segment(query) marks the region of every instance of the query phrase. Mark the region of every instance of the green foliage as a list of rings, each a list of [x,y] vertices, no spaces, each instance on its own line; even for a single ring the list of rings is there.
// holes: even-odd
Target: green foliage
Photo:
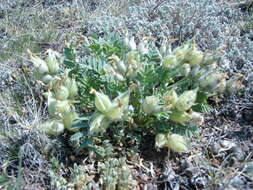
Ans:
[[[15,184],[13,184],[13,180],[11,179],[12,178],[6,175],[0,175],[0,187],[3,187],[4,186],[6,190],[10,190],[15,189]]]
[[[60,74],[60,64],[62,61],[60,54],[48,48],[47,52],[47,56],[46,60],[41,59],[29,51],[28,51],[30,58],[31,62],[34,64],[33,75],[35,79],[41,82],[48,87],[48,92],[43,93],[47,100],[48,109],[50,120],[47,121],[38,126],[39,130],[43,131],[49,135],[53,135],[56,136],[64,132],[64,128],[65,129],[76,132],[76,130],[72,129],[72,125],[79,117],[77,113],[72,109],[74,101],[74,99],[77,95],[78,91],[78,87],[75,79],[68,77],[68,70],[64,74]]]
[[[115,159],[117,158],[110,158],[103,163],[99,163],[99,170],[101,171],[102,187],[103,189],[108,190],[117,190],[115,189],[122,190],[129,190],[134,188],[136,184],[136,182],[137,181],[133,180],[130,169],[128,167],[125,162],[125,159],[123,158]]]
[[[87,174],[87,169],[85,166],[81,165],[73,164],[75,165],[71,168],[67,168],[63,165],[54,157],[51,160],[52,166],[52,170],[50,171],[51,183],[51,187],[54,188],[61,190],[91,190],[92,188],[92,184],[94,184],[93,177],[93,176]],[[66,172],[70,173],[69,174],[68,178],[63,174]]]
[[[70,72],[77,76],[75,80],[80,81],[79,86],[79,99],[83,110],[87,113],[95,112],[90,118],[88,126],[85,133],[80,132],[73,137],[78,137],[77,144],[84,148],[89,148],[98,153],[96,146],[97,137],[103,139],[108,137],[104,131],[111,132],[122,131],[120,142],[127,142],[126,139],[127,134],[137,135],[165,133],[177,133],[186,136],[196,135],[198,131],[198,125],[202,124],[204,120],[202,115],[195,111],[207,112],[210,111],[207,100],[211,96],[223,93],[226,87],[226,83],[225,74],[222,74],[216,64],[217,58],[208,53],[200,52],[194,42],[189,42],[171,51],[171,45],[165,38],[160,48],[147,38],[139,39],[139,44],[136,43],[134,38],[128,35],[121,37],[114,33],[103,39],[94,35],[88,38],[84,38],[83,47],[78,50],[74,47],[80,46],[79,44],[69,45],[65,48],[66,59],[65,64],[71,70]],[[122,106],[115,101],[118,93],[130,92],[128,105]],[[108,138],[112,143],[116,135]],[[112,112],[114,114],[113,118],[109,116]],[[72,59],[72,65],[67,62]],[[80,144],[81,138],[85,142]],[[207,76],[213,79],[208,81]]]
[[[198,133],[198,127],[204,123],[204,117],[197,111],[207,112],[211,110],[207,100],[210,96],[222,94],[227,90],[226,74],[220,72],[216,63],[217,57],[199,50],[194,42],[190,41],[172,50],[171,43],[164,38],[159,49],[154,42],[147,37],[139,39],[137,44],[135,38],[127,33],[123,36],[113,33],[103,38],[97,36],[83,37],[76,43],[67,44],[64,50],[65,55],[63,63],[68,69],[65,75],[59,74],[48,83],[49,90],[47,94],[49,113],[55,120],[49,120],[45,129],[50,128],[47,133],[59,135],[65,129],[60,124],[62,119],[66,129],[76,132],[70,139],[70,143],[79,153],[86,149],[96,153],[98,157],[104,158],[112,154],[118,144],[129,146],[128,135],[132,136],[134,140],[133,144],[139,146],[141,136],[164,134],[172,141],[165,143],[166,147],[179,152],[185,151],[187,147],[182,145],[184,141],[183,136],[189,137]],[[77,102],[83,116],[79,117],[71,112],[73,99]],[[78,97],[76,88],[73,95],[70,99],[70,90],[66,80],[73,81],[78,87]],[[35,66],[44,75],[50,73],[50,69],[44,69],[41,59]],[[54,63],[62,59],[58,54],[54,53]],[[79,119],[71,128],[72,120]],[[37,57],[32,57],[34,61],[38,61]],[[66,118],[70,118],[70,122],[65,122]],[[173,140],[177,138],[181,140]]]
[[[94,172],[99,173],[101,179],[99,183],[103,189],[108,190],[114,190],[119,189],[126,190],[134,188],[137,182],[132,178],[132,174],[129,168],[126,163],[125,158],[108,158],[102,161],[97,163],[97,169],[83,164],[80,165],[76,164],[71,168],[67,168],[60,164],[56,157],[51,160],[53,167],[51,171],[50,170],[50,175],[52,180],[51,183],[51,187],[61,190],[91,190],[98,185],[95,185],[95,175],[92,175],[88,172]],[[68,171],[68,178],[64,175]],[[8,179],[2,178],[6,181]]]

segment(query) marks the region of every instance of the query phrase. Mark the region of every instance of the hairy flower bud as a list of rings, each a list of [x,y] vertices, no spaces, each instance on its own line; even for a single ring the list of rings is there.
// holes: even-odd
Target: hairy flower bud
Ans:
[[[128,47],[129,47],[129,38],[126,36],[123,41],[124,41],[124,45]]]
[[[117,73],[114,74],[114,75],[117,80],[120,81],[124,81],[125,79],[121,74]]]
[[[65,112],[63,115],[63,123],[65,128],[70,131],[76,132],[78,130],[71,128],[73,124],[74,121],[79,118],[79,117],[77,113],[73,111],[69,112]]]
[[[231,94],[235,92],[243,87],[242,80],[240,80],[244,77],[240,74],[237,75],[239,76],[236,76],[227,81],[226,88],[226,92],[229,94]]]
[[[130,94],[130,90],[127,91],[123,93],[120,93],[119,96],[116,97],[113,101],[113,103],[117,103],[122,107],[126,107],[129,103]]]
[[[53,102],[52,100],[48,106],[48,111],[50,116],[52,117],[56,117],[59,115],[57,114],[62,114],[66,112],[69,112],[70,110],[70,105],[68,100],[64,100],[62,101],[58,100],[54,100]]]
[[[42,63],[37,67],[39,68],[37,68],[39,73],[41,74],[45,74],[49,72],[47,65],[43,63]]]
[[[182,65],[179,69],[180,76],[181,75],[187,77],[191,71],[191,68],[190,64],[185,63],[185,64]]]
[[[223,80],[224,78],[225,80],[226,75],[221,73],[210,73],[208,74],[204,74],[206,75],[202,76],[198,79],[200,87],[208,90],[212,90],[216,88],[219,82]]]
[[[42,78],[42,82],[46,84],[50,83],[54,78],[54,77],[48,74],[44,75]]]
[[[170,134],[168,135],[167,136],[167,143],[166,145],[167,147],[175,152],[183,152],[187,150],[188,148],[187,149],[187,144],[183,136],[176,134]]]
[[[47,60],[47,64],[49,71],[49,73],[53,75],[54,74],[58,73],[60,69],[59,62],[57,59],[57,57],[58,53],[50,49],[47,50],[48,55]]]
[[[49,120],[45,122],[40,125],[39,126],[39,130],[43,131],[44,132],[49,135],[57,136],[61,134],[62,132],[63,134],[64,129],[64,125],[62,124],[60,120],[56,120],[52,119],[53,120]]]
[[[105,114],[108,119],[112,121],[121,119],[123,111],[122,107],[117,103],[112,103],[110,107],[107,107],[109,108],[105,111],[104,115]]]
[[[68,98],[72,99],[73,98],[77,95],[78,91],[78,89],[75,79],[71,78],[65,78],[67,79],[63,82],[63,86],[65,86],[68,90],[69,94]]]
[[[129,65],[128,68],[127,76],[131,78],[134,78],[136,75],[136,70],[133,69],[132,65]]]
[[[175,122],[179,123],[183,125],[185,124],[185,122],[189,121],[190,117],[191,118],[189,114],[186,112],[181,111],[177,110],[173,110],[171,114],[170,115],[170,120],[171,120]]]
[[[203,58],[204,56],[202,51],[196,50],[194,47],[194,49],[189,56],[187,56],[186,60],[188,61],[190,65],[196,65],[200,64],[203,60]]]
[[[106,130],[110,123],[110,122],[106,117],[105,115],[101,114],[97,114],[93,117],[95,118],[91,121],[90,127],[90,131],[93,132],[100,132],[104,130]]]
[[[203,124],[204,122],[204,118],[200,113],[196,112],[192,112],[191,114],[190,112],[190,120],[188,121],[188,125],[193,126],[199,126]]]
[[[132,51],[128,53],[127,52],[126,59],[127,64],[131,64],[132,60],[139,61],[140,61],[140,54],[137,52]]]
[[[129,33],[127,31],[124,36],[124,37],[123,41],[125,46],[129,47]]]
[[[33,54],[29,49],[28,52],[31,62],[34,64],[36,70],[37,70],[38,73],[43,74],[48,73],[49,71],[48,67],[46,62],[37,56]]]
[[[172,55],[169,55],[164,58],[162,63],[164,67],[166,67],[170,69],[174,69],[178,64],[178,60],[177,60],[176,56]]]
[[[215,61],[214,63],[207,65],[204,67],[206,71],[213,71],[217,70],[218,65],[217,64]],[[203,66],[203,65],[202,64],[202,66]]]
[[[168,91],[163,95],[162,99],[165,103],[167,105],[171,105],[172,108],[176,102],[178,98],[177,94],[175,90],[176,89],[172,89]]]
[[[102,93],[95,91],[95,96],[96,94],[95,101],[95,105],[98,110],[103,113],[107,112],[106,111],[111,105],[112,104],[111,101],[108,96]]]
[[[135,72],[137,72],[137,70],[140,70],[142,65],[141,64],[141,63],[133,59],[131,60],[130,60],[129,64],[131,65]]]
[[[197,94],[198,89],[194,89],[196,90],[191,90],[183,92],[183,94],[181,94],[178,98],[177,102],[175,103],[175,107],[180,111],[186,111],[190,109],[194,104],[196,100]]]
[[[119,61],[119,63],[118,61],[116,65],[117,67],[117,71],[121,73],[122,74],[126,74],[124,73],[128,70],[127,69],[123,61]]]
[[[221,79],[221,80],[217,85],[215,89],[215,91],[219,94],[223,94],[225,92],[227,85],[226,79],[222,78],[224,79]]]
[[[179,47],[178,47],[175,49],[174,49],[173,53],[179,61],[183,61],[184,60],[186,56],[191,50],[189,43],[187,43],[183,45]]]
[[[215,63],[218,59],[218,57],[210,53],[206,53],[204,57],[203,64],[204,65],[210,65]]]
[[[69,94],[69,92],[67,88],[63,86],[59,86],[58,88],[54,89],[55,94],[54,92],[54,94],[56,99],[59,100],[66,100],[68,98]]]
[[[48,105],[52,102],[57,100],[54,98],[54,95],[51,91],[47,91],[49,92],[43,93],[43,96],[47,99],[47,103]]]
[[[121,74],[124,75],[127,70],[127,69],[123,61],[119,59],[119,57],[115,55],[111,56],[108,58],[112,60],[111,61],[110,63],[115,70]]]
[[[157,134],[155,138],[155,143],[156,147],[161,148],[165,146],[167,142],[167,138],[166,135],[162,134]]]
[[[142,105],[142,108],[145,113],[149,114],[156,113],[160,111],[161,111],[161,107],[158,105],[159,101],[159,100],[160,99],[155,96],[149,96],[147,97],[146,97]]]

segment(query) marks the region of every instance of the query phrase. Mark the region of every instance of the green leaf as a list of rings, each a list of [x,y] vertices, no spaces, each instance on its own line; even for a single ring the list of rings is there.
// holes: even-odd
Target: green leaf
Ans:
[[[196,97],[196,102],[200,104],[205,104],[209,103],[207,102],[208,98],[212,96],[213,95],[206,92],[200,91],[198,91],[197,98]]]
[[[9,181],[10,181],[11,178],[5,175],[0,175],[0,185],[3,185]]]
[[[98,44],[94,44],[89,47],[95,52],[99,51],[100,49],[100,45]],[[100,52],[99,53],[100,55]]]
[[[76,55],[75,50],[71,45],[69,46],[65,46],[64,49],[65,60],[63,62],[64,65],[70,68],[72,68],[76,66]]]
[[[65,46],[67,47],[64,47],[64,54],[67,59],[71,61],[74,61],[76,59],[76,55],[75,50],[73,47],[70,46],[70,47]]]
[[[189,138],[196,136],[198,136],[200,134],[200,130],[199,127],[195,126],[183,126],[177,125],[179,126],[174,127],[172,131],[174,133],[179,134],[183,136],[185,136]]]
[[[198,104],[194,106],[192,106],[192,110],[198,112],[205,113],[206,114],[210,114],[213,109],[211,105],[205,104]]]
[[[84,133],[82,132],[78,132],[76,133],[70,137],[70,141],[79,141],[84,135]]]
[[[91,37],[93,39],[96,41],[100,40],[99,39],[99,38],[96,34],[92,34]]]
[[[93,140],[90,138],[85,138],[83,143],[78,147],[78,151],[80,151],[85,148],[87,148],[93,150],[94,150],[93,144]]]
[[[70,67],[70,68],[75,66],[75,62],[67,60],[64,60],[63,63],[65,65],[68,67]]]

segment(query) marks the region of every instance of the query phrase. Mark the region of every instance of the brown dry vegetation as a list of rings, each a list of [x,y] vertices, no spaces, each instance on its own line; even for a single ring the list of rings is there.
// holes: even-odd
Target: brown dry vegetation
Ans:
[[[102,36],[103,31],[97,31],[102,21],[95,26],[91,25],[94,20],[98,20],[105,15],[109,15],[114,19],[121,16],[130,14],[128,8],[132,6],[145,6],[150,1],[138,0],[105,0],[101,1],[61,0],[56,1],[44,0],[6,0],[0,2],[0,117],[0,189],[42,189],[60,189],[103,189],[102,183],[103,169],[98,170],[98,166],[105,167],[110,167],[107,162],[100,161],[88,162],[82,156],[76,155],[67,142],[68,135],[61,139],[48,137],[36,130],[36,126],[43,120],[48,117],[44,101],[41,96],[42,88],[29,79],[27,72],[31,66],[26,53],[28,48],[37,54],[43,54],[48,47],[62,53],[65,41],[77,40],[80,35],[89,35],[95,32]],[[148,136],[144,139],[140,153],[123,163],[130,169],[124,172],[129,172],[132,176],[127,180],[132,183],[135,189],[253,189],[253,183],[253,112],[251,79],[250,77],[253,53],[249,51],[244,55],[245,66],[240,70],[240,59],[235,59],[234,64],[230,64],[230,68],[225,68],[232,73],[243,73],[245,79],[244,84],[245,88],[229,97],[222,97],[211,99],[210,102],[214,108],[211,113],[206,115],[205,124],[201,129],[200,136],[192,137],[192,149],[187,153],[177,154],[173,153],[169,154],[167,150],[157,151],[151,142],[153,137]],[[252,33],[253,25],[248,12],[252,6],[252,1],[240,4],[236,1],[228,1],[236,15],[245,13],[246,20],[240,19],[237,24],[241,34],[240,39],[247,35],[247,38],[253,40]],[[162,14],[157,11],[164,1],[156,1],[157,7],[150,7],[150,22],[158,17],[163,18]],[[203,49],[209,49],[208,39],[201,42]],[[116,150],[126,155],[131,147],[123,149],[121,147]],[[174,36],[183,40],[192,35],[189,31],[185,36]],[[238,47],[239,51],[247,51],[248,47]],[[117,172],[122,172],[121,166],[115,166],[119,168]],[[140,31],[139,35],[146,31]],[[136,28],[132,26],[134,32]]]

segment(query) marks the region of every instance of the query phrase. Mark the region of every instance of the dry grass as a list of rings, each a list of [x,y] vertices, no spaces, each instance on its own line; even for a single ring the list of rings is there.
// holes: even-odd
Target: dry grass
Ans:
[[[62,169],[63,166],[58,163],[56,164],[52,161],[53,155],[59,158],[67,159],[65,154],[69,150],[64,148],[63,143],[58,139],[51,139],[36,130],[36,126],[47,117],[46,110],[40,98],[41,88],[32,83],[22,71],[22,67],[28,65],[29,61],[26,55],[26,48],[38,54],[49,48],[61,51],[65,41],[69,41],[79,35],[87,32],[86,23],[104,15],[111,15],[115,17],[126,14],[129,6],[134,5],[143,4],[148,1],[142,0],[61,0],[56,1],[50,0],[1,0],[0,4],[0,106],[0,189],[42,189],[52,189],[50,182],[50,177],[54,176],[54,181],[63,180],[69,168]],[[200,154],[205,158],[194,161],[197,169],[202,170],[203,165],[212,172],[212,182],[215,188],[217,184],[228,182],[230,179],[241,175],[241,171],[236,169],[240,167],[229,167],[225,169],[221,167],[214,169],[211,157],[205,157],[203,152],[207,152],[207,144],[195,155]],[[245,25],[247,31],[252,29],[252,22]],[[1,183],[5,175],[7,182],[4,187]],[[198,142],[203,140],[204,143],[208,142],[200,138]]]
[[[62,50],[65,40],[70,40],[76,36],[85,32],[85,24],[89,19],[93,19],[105,12],[109,12],[113,15],[123,14],[127,8],[127,4],[131,1],[100,1],[100,3],[94,4],[90,1],[75,0],[73,1],[57,1],[43,0],[7,0],[5,1],[0,1],[0,84],[0,155],[0,189],[51,189],[50,178],[51,167],[55,167],[49,163],[51,153],[60,158],[65,154],[61,144],[57,139],[50,139],[36,130],[37,125],[47,117],[44,107],[40,98],[41,89],[36,87],[27,77],[22,71],[23,66],[29,66],[25,50],[29,48],[33,52],[40,53],[49,48],[56,50]]]

